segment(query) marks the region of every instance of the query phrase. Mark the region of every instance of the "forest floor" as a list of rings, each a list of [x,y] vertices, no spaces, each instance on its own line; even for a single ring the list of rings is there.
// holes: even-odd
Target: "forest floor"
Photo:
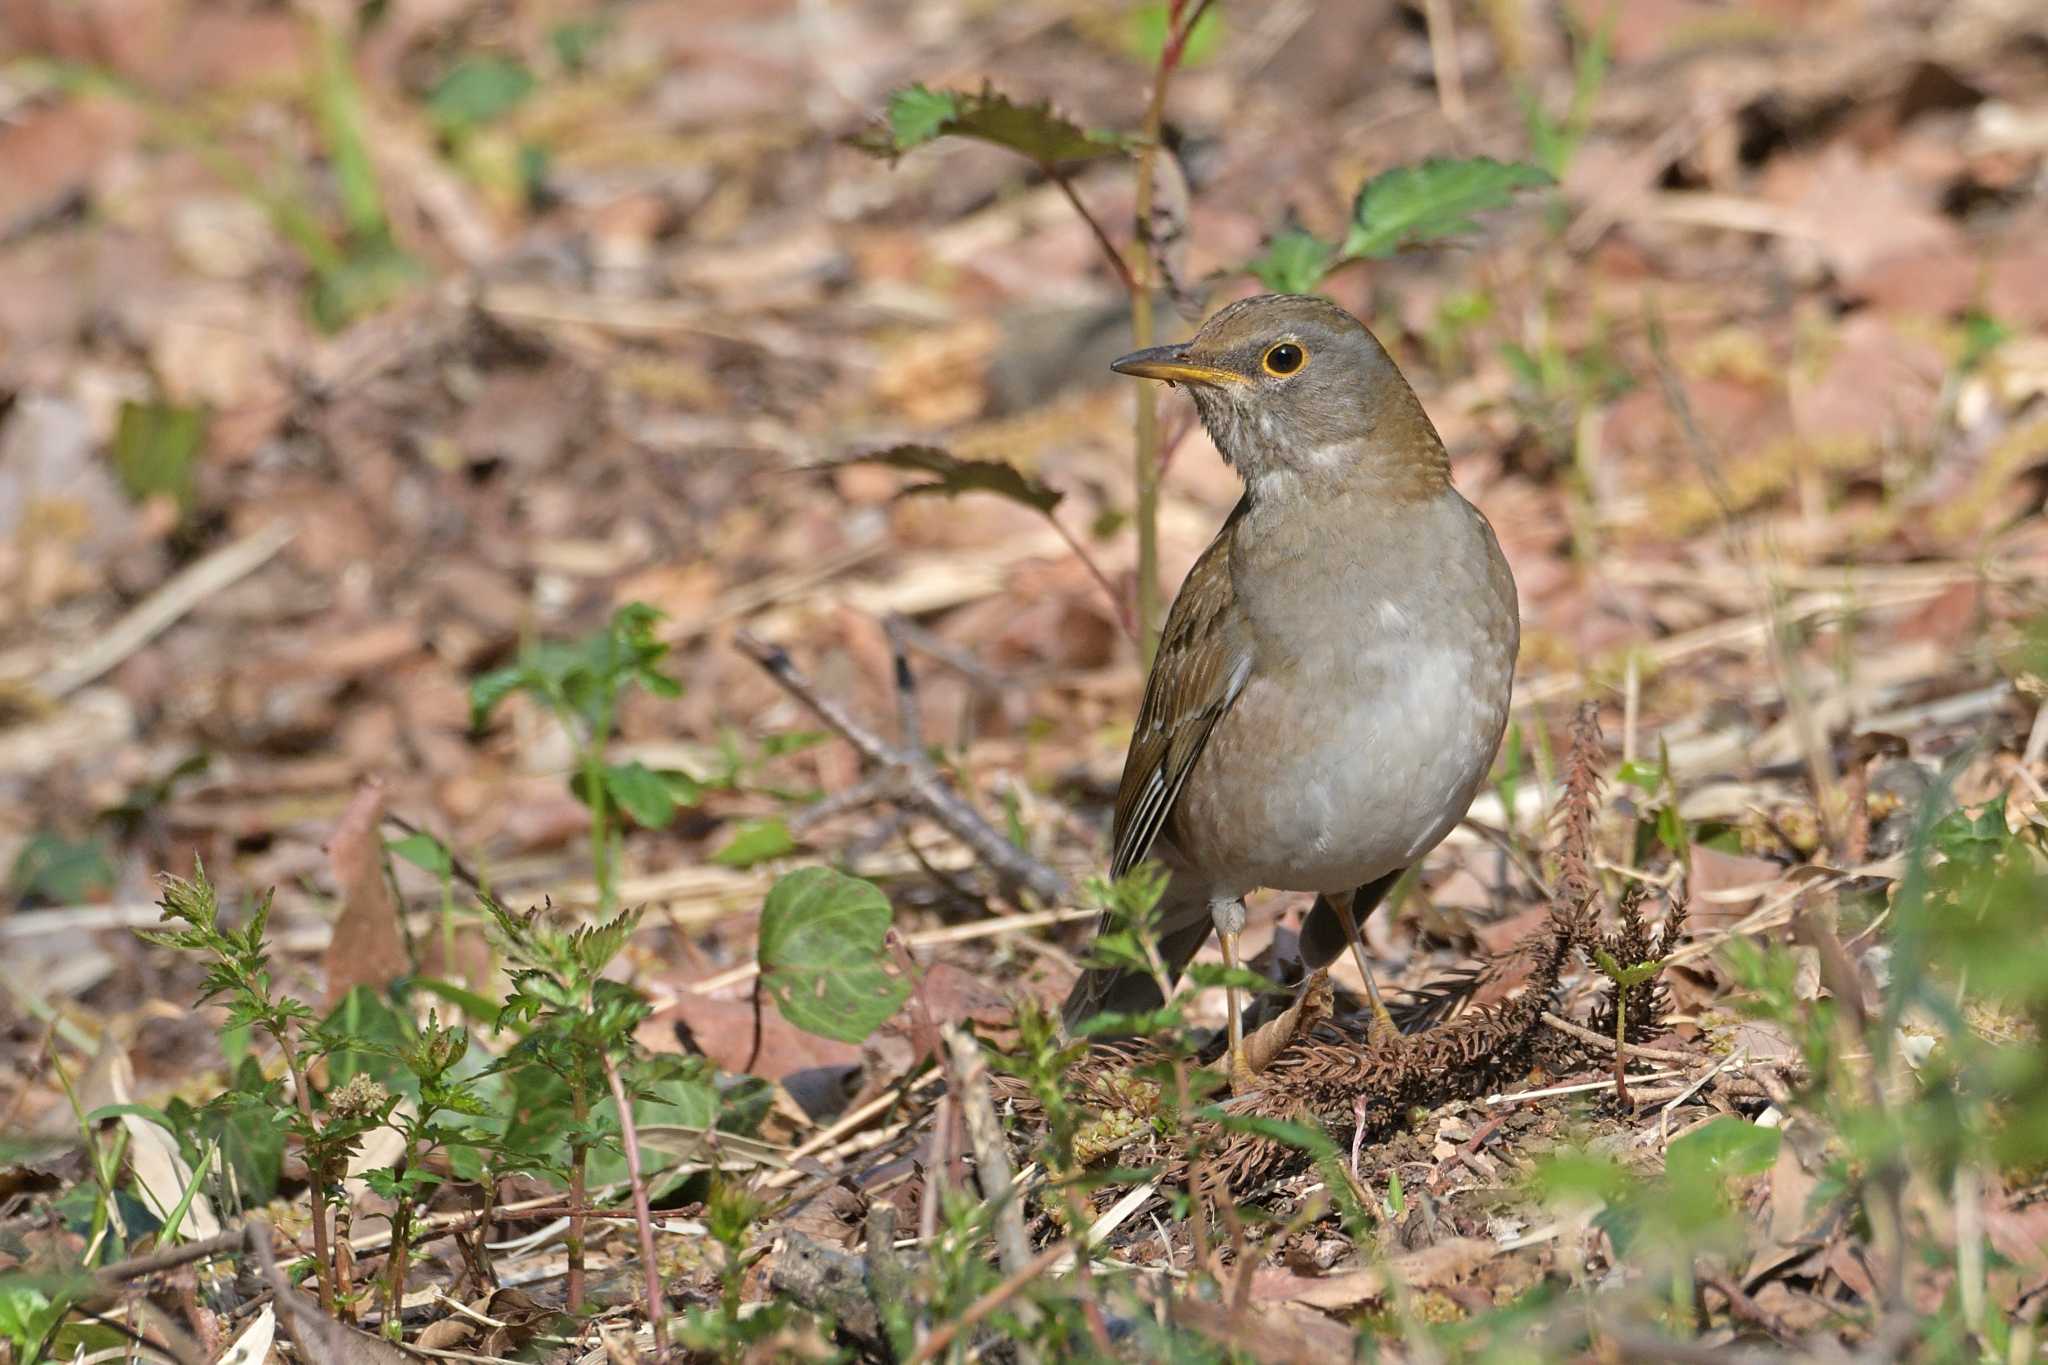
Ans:
[[[2048,11],[2028,0],[1567,3],[1227,3],[1169,87],[1162,341],[1257,287],[1242,267],[1289,227],[1338,239],[1368,177],[1438,156],[1536,162],[1555,176],[1447,243],[1345,266],[1323,287],[1372,326],[1411,379],[1515,570],[1524,626],[1513,723],[1494,784],[1367,932],[1417,1031],[1362,1041],[1349,962],[1336,967],[1337,1016],[1286,1040],[1264,1121],[1132,1096],[1033,1032],[1073,978],[1096,908],[1074,889],[1104,872],[1109,810],[1145,672],[1126,624],[1136,581],[1131,383],[1106,369],[1132,339],[1130,300],[1058,181],[996,146],[950,138],[887,162],[852,146],[908,84],[1046,100],[1085,128],[1141,126],[1161,5],[399,0],[377,7],[186,0],[28,0],[0,12],[0,861],[0,1317],[14,1360],[103,1349],[210,1361],[273,1301],[240,1219],[266,1207],[287,1253],[313,1257],[304,1140],[256,1142],[220,1106],[289,1069],[209,1003],[200,956],[149,943],[164,873],[209,877],[232,924],[268,890],[272,985],[366,1039],[365,998],[408,1040],[431,1005],[464,1021],[481,1064],[506,1052],[502,934],[488,942],[467,882],[571,920],[640,909],[610,972],[645,997],[631,1052],[711,1107],[643,1142],[661,1279],[690,1350],[736,1357],[1158,1353],[1175,1332],[1249,1359],[1341,1357],[1368,1334],[1396,1358],[2030,1358],[2048,1289],[2048,1113],[2037,865],[2048,805],[2048,119]],[[408,1346],[486,1358],[653,1350],[633,1201],[610,1146],[587,1250],[590,1319],[567,1319],[560,1175],[442,1169],[419,1196],[402,1334]],[[855,1042],[798,1026],[757,985],[763,903],[787,873],[822,865],[883,888],[907,1008]],[[600,758],[655,783],[611,798],[634,819],[594,848],[584,737],[533,687],[473,715],[475,681],[598,631],[627,603],[651,605],[665,688],[622,690]],[[1161,579],[1169,595],[1240,491],[1177,393],[1162,395]],[[1043,1176],[1124,1106],[1123,1176],[1035,1189],[1017,1230],[967,1192],[998,1162],[975,1111],[992,1099],[1024,1174]],[[990,493],[903,497],[917,475],[848,459],[907,442],[1010,465],[1061,497],[1050,514]],[[198,1165],[201,1212],[241,1280],[141,1263]],[[382,1329],[393,1200],[351,1183],[357,1323]],[[1067,182],[1118,245],[1133,235],[1132,159],[1082,162]],[[1659,974],[1635,989],[1628,1093],[1616,1094],[1613,993],[1593,946]],[[1246,947],[1277,974],[1308,898],[1256,896]],[[299,1359],[368,1361],[371,1335],[326,1335],[283,1312]],[[924,780],[1001,834],[994,859],[910,788]],[[1096,1130],[1047,1110],[1047,1077],[1068,1067]],[[98,1268],[100,1298],[23,1275]],[[1080,1217],[1101,1220],[1087,1273],[1071,1268]],[[834,716],[881,737],[882,776]],[[1009,1057],[983,1079],[962,1029]],[[1221,989],[1190,1011],[1220,1029]]]

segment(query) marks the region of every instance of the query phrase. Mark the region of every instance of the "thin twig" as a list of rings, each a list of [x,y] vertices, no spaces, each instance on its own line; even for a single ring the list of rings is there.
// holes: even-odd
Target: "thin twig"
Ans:
[[[1447,0],[1425,0],[1424,10],[1432,66],[1442,117],[1456,129],[1462,129],[1468,114],[1459,57],[1455,17]]]
[[[608,1049],[600,1049],[599,1054],[610,1090],[618,1109],[624,1154],[633,1201],[644,1270],[646,1305],[657,1359],[666,1353],[667,1343],[662,1286],[653,1233],[650,1202],[642,1172],[638,1139],[630,1103],[617,1067]]]
[[[1616,1040],[1565,1019],[1546,1010],[1541,1017],[1545,1024],[1578,1040],[1610,1053],[1616,1050]],[[1620,1049],[1625,1055],[1647,1060],[1682,1066],[1696,1065],[1701,1059],[1695,1055],[1624,1042]]]
[[[905,937],[910,948],[923,948],[969,941],[1098,918],[1101,910],[1093,908],[1070,908],[1059,910],[1030,912],[917,932]],[[760,972],[758,961],[750,961],[689,985],[687,989],[694,994],[711,994],[749,980]]]
[[[1127,637],[1136,642],[1139,638],[1139,627],[1130,601],[1117,590],[1094,558],[1068,527],[1056,516],[1049,514],[1047,518],[1110,601],[1117,622]]]
[[[1010,1156],[987,1083],[987,1067],[978,1044],[965,1032],[949,1024],[942,1028],[952,1065],[952,1080],[975,1154],[977,1180],[985,1199],[994,1204],[997,1250],[1005,1270],[1015,1274],[1028,1260],[1029,1244],[1021,1206],[1014,1189]]]
[[[1123,254],[1112,242],[1101,224],[1082,201],[1067,175],[1054,164],[1041,162],[1039,167],[1060,190],[1077,213],[1089,227],[1127,294],[1135,294],[1140,286]]]
[[[465,864],[446,842],[402,816],[387,811],[381,817],[383,822],[393,825],[409,835],[424,835],[435,840],[448,859],[450,875],[474,892],[488,895],[488,890],[477,873]]]
[[[78,655],[44,675],[37,689],[49,699],[60,699],[111,670],[206,600],[266,564],[294,538],[297,528],[280,519],[212,553],[179,572],[102,633]]]
[[[1015,846],[952,790],[926,755],[916,749],[889,744],[848,712],[840,703],[821,694],[796,667],[786,651],[742,631],[737,635],[735,645],[762,667],[774,681],[849,743],[870,763],[903,774],[906,798],[971,849],[1001,879],[1049,903],[1058,903],[1070,894],[1066,879],[1050,866]]]
[[[908,638],[903,629],[904,617],[892,612],[883,617],[884,630],[891,648],[893,685],[898,705],[899,744],[907,751],[923,751],[922,718],[915,674],[910,664]]]
[[[902,794],[902,785],[899,773],[887,771],[873,774],[848,787],[829,794],[817,801],[798,810],[787,822],[790,833],[799,837],[826,821],[879,802],[897,800]]]

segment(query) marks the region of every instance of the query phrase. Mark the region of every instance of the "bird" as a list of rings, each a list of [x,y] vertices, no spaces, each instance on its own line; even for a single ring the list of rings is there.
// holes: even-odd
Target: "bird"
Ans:
[[[1322,296],[1268,293],[1225,306],[1183,343],[1146,348],[1112,362],[1117,373],[1186,387],[1219,454],[1242,478],[1243,494],[1182,584],[1164,623],[1126,755],[1112,820],[1111,877],[1121,878],[1150,856],[1168,870],[1155,924],[1159,962],[1174,981],[1215,930],[1234,969],[1248,893],[1258,888],[1317,893],[1300,938],[1304,968],[1323,969],[1350,945],[1380,1028],[1395,1029],[1372,973],[1359,927],[1398,879],[1458,824],[1490,770],[1507,722],[1520,629],[1515,580],[1488,519],[1452,485],[1448,452],[1415,393],[1384,347],[1358,318]],[[1077,978],[1061,1012],[1069,1030],[1099,1012],[1138,1013],[1162,1004],[1155,975],[1129,966],[1093,965]],[[1236,985],[1229,986],[1228,1059],[1234,1091],[1251,1085]]]

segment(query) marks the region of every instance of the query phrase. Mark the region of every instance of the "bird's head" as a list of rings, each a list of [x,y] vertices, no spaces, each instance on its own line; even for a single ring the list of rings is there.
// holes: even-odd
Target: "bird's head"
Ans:
[[[1204,324],[1190,341],[1137,351],[1112,363],[1120,373],[1187,385],[1206,429],[1225,460],[1237,468],[1254,492],[1284,486],[1310,491],[1329,484],[1377,483],[1392,495],[1420,495],[1442,487],[1449,471],[1441,441],[1399,369],[1367,328],[1348,312],[1324,298],[1307,295],[1262,295],[1229,305]]]

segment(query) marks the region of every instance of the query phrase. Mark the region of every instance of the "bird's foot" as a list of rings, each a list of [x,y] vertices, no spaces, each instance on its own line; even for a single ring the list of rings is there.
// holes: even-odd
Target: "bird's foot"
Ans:
[[[1379,995],[1375,992],[1370,998],[1369,1002],[1374,1022],[1370,1033],[1375,1034],[1383,1032],[1390,1038],[1397,1039],[1402,1036],[1402,1031]]]
[[[1242,1097],[1262,1087],[1257,1073],[1252,1070],[1242,1051],[1232,1051],[1228,1058],[1228,1069],[1231,1092],[1234,1097]]]

